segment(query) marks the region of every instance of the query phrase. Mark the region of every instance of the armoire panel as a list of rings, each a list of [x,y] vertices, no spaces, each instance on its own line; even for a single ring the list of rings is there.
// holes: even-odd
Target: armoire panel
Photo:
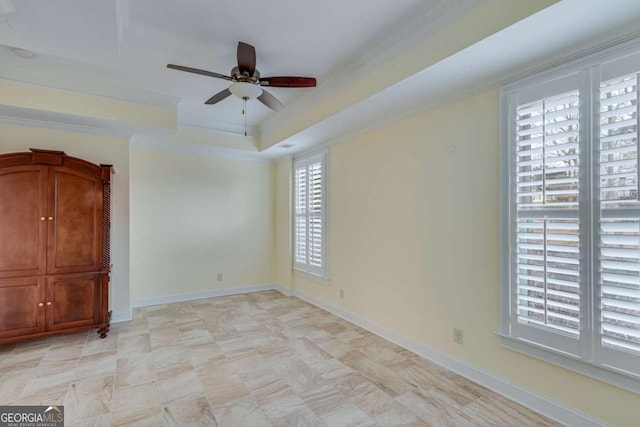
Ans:
[[[54,218],[50,223],[50,231],[48,257],[48,273],[53,274],[99,270],[102,266],[102,182],[97,177],[63,167],[51,168],[50,180],[52,184],[50,198],[50,217]]]
[[[7,167],[0,169],[0,278],[17,277],[26,277],[45,273],[46,263],[46,216],[47,191],[46,187],[47,173],[45,167],[36,165]]]
[[[0,338],[39,333],[45,331],[44,278],[21,278],[19,279],[4,279],[0,280],[0,301],[2,301],[2,309],[0,312]]]

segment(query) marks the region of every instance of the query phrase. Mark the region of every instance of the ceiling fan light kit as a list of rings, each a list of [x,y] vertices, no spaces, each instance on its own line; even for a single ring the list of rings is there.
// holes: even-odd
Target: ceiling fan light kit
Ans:
[[[237,49],[237,61],[238,65],[231,70],[230,76],[210,71],[172,64],[168,64],[166,68],[227,80],[233,82],[230,87],[216,94],[207,100],[204,104],[211,105],[218,103],[232,94],[245,101],[256,98],[263,104],[274,111],[281,111],[284,107],[281,102],[271,94],[262,88],[262,86],[288,88],[304,88],[316,86],[316,79],[309,77],[286,76],[274,77],[261,77],[260,73],[256,68],[256,55],[254,46],[239,41]],[[245,108],[242,113],[245,114],[245,137],[246,135],[246,119]]]
[[[243,82],[234,82],[229,88],[229,90],[232,94],[241,99],[253,99],[258,97],[263,94],[263,89],[259,86],[253,83]]]

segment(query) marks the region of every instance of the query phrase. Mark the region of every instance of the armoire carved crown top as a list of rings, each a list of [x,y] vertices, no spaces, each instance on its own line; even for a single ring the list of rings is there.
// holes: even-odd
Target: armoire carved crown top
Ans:
[[[4,167],[37,164],[41,165],[62,166],[80,170],[100,178],[102,181],[109,182],[114,171],[113,166],[106,164],[96,164],[74,157],[68,155],[63,151],[30,148],[30,152],[12,153],[0,155],[0,168]]]

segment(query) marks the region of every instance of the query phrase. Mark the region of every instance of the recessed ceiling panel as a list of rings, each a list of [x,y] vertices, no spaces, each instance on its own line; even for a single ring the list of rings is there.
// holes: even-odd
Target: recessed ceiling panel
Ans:
[[[138,0],[129,2],[129,18],[131,28],[146,26],[171,34],[180,40],[190,41],[200,46],[209,46],[201,51],[203,58],[215,58],[223,69],[216,72],[227,72],[235,63],[235,47],[238,41],[244,41],[255,46],[257,51],[257,66],[263,75],[271,74],[306,75],[322,76],[333,65],[347,60],[371,39],[419,4],[421,0],[350,0],[325,0],[316,2],[293,0],[268,1],[260,0],[247,0],[240,2],[197,0],[186,2],[171,0]]]

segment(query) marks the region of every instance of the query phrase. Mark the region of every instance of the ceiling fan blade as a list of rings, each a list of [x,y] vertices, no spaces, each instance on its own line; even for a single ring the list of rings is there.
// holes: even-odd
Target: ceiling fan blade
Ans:
[[[259,79],[261,86],[280,87],[296,88],[309,87],[316,87],[316,79],[307,77],[285,76],[279,77],[267,77]]]
[[[226,80],[232,81],[231,77],[221,74],[209,71],[194,68],[183,66],[172,64],[167,64],[167,68],[191,73],[198,74],[211,77],[220,78]]]
[[[253,76],[255,70],[256,64],[256,57],[255,48],[248,44],[239,41],[237,51],[237,58],[239,71],[243,74],[247,72],[249,76]]]
[[[275,111],[280,111],[285,108],[282,103],[276,98],[271,94],[264,89],[262,93],[257,99],[261,102],[268,107]]]
[[[226,89],[216,94],[206,101],[205,104],[210,105],[215,104],[221,101],[231,95],[230,89]]]

